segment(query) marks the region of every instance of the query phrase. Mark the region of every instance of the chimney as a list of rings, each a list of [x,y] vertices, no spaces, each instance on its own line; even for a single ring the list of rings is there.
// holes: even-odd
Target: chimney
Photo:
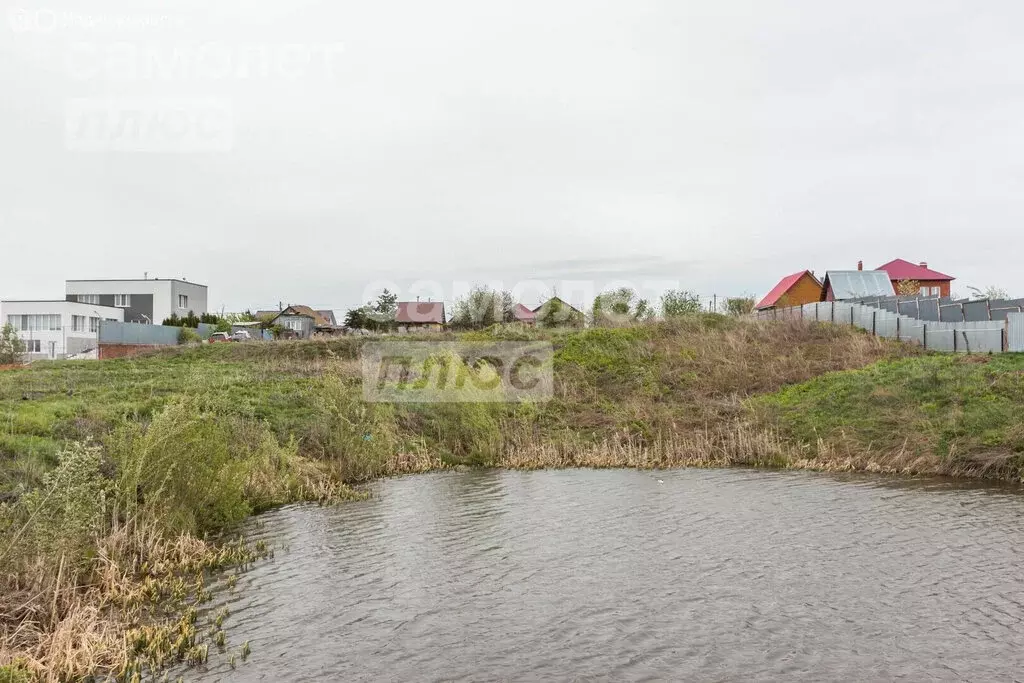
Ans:
[[[863,271],[863,261],[858,261],[857,271]]]
[[[923,261],[919,263],[920,266],[924,268],[928,268],[928,263],[924,261]]]

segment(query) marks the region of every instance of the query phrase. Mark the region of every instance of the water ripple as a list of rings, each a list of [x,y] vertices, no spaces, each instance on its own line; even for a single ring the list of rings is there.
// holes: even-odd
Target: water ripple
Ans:
[[[233,614],[227,622],[231,644],[252,641],[253,657],[233,670],[225,656],[212,655],[209,666],[183,674],[190,681],[550,680],[1018,680],[1024,667],[1024,497],[1016,490],[967,487],[944,481],[893,481],[868,478],[726,470],[649,473],[627,471],[479,472],[402,478],[378,483],[373,500],[330,508],[293,506],[264,515],[251,534],[285,550],[240,577],[236,589],[217,592]]]

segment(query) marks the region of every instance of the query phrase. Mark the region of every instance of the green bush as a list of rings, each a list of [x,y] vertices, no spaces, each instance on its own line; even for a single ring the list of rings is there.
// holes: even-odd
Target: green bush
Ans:
[[[696,315],[702,312],[703,308],[699,295],[692,292],[681,290],[670,290],[663,295],[661,301],[662,314],[666,319],[671,318],[692,315]]]
[[[31,683],[36,679],[31,670],[21,663],[16,661],[14,664],[0,666],[0,683]]]
[[[201,342],[202,339],[197,330],[187,327],[181,327],[178,336],[178,344],[185,344]]]
[[[25,345],[12,326],[8,323],[3,325],[0,329],[0,365],[7,365],[21,362],[22,356],[25,351]]]
[[[58,465],[44,476],[41,487],[23,496],[15,506],[7,509],[5,516],[8,529],[23,529],[17,536],[17,547],[52,558],[64,557],[69,563],[84,559],[86,549],[90,547],[101,529],[106,508],[106,494],[104,480],[101,470],[102,460],[101,450],[97,446],[72,443],[60,454]],[[6,524],[0,522],[0,533]]]
[[[336,472],[343,481],[354,482],[380,475],[388,458],[397,450],[398,442],[393,405],[363,402],[359,388],[348,386],[338,377],[328,375],[316,393],[313,403],[315,419],[305,432],[304,451],[312,451],[312,455],[332,462]]]
[[[116,502],[118,516],[132,517],[142,512],[159,517],[164,527],[173,531],[206,532],[218,530],[242,520],[254,510],[288,500],[286,493],[298,485],[292,463],[295,453],[294,446],[282,447],[264,424],[230,413],[227,408],[205,397],[184,396],[171,403],[146,426],[136,423],[126,424],[108,439],[109,452],[116,468]]]

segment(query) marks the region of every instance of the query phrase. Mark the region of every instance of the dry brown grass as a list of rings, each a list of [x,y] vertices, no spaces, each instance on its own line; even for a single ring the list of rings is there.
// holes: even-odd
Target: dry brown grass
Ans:
[[[974,454],[968,458],[942,458],[910,448],[882,451],[866,450],[853,440],[844,446],[821,440],[803,447],[785,439],[773,430],[744,422],[735,422],[721,427],[676,434],[647,443],[622,434],[620,439],[586,442],[571,439],[558,442],[525,442],[508,449],[496,464],[502,468],[527,470],[584,468],[603,469],[644,469],[754,467],[759,468],[838,472],[862,472],[891,475],[909,475],[986,477],[987,473],[1000,474],[1000,469],[1015,454],[1004,452]]]
[[[168,539],[156,523],[121,525],[95,541],[96,554],[87,564],[76,567],[67,558],[29,557],[6,563],[0,579],[0,667],[17,663],[42,681],[80,680],[91,675],[109,675],[125,679],[200,655],[204,646],[196,631],[194,607],[210,597],[205,587],[207,573],[252,561],[264,551],[238,542],[212,544],[185,534]]]

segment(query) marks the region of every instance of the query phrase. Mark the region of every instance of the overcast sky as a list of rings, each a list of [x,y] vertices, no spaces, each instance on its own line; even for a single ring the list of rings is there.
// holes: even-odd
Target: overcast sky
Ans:
[[[390,281],[407,297],[451,297],[470,282],[500,283],[533,304],[544,288],[583,291],[625,281],[649,292],[672,282],[707,295],[762,294],[790,272],[876,266],[899,256],[956,275],[955,291],[996,284],[1024,297],[1024,72],[1024,5],[1017,0],[955,1],[692,0],[374,0],[209,0],[168,3],[14,0],[0,29],[0,298],[62,298],[65,278],[183,277],[209,285],[211,309],[267,308],[281,301],[345,310]]]

